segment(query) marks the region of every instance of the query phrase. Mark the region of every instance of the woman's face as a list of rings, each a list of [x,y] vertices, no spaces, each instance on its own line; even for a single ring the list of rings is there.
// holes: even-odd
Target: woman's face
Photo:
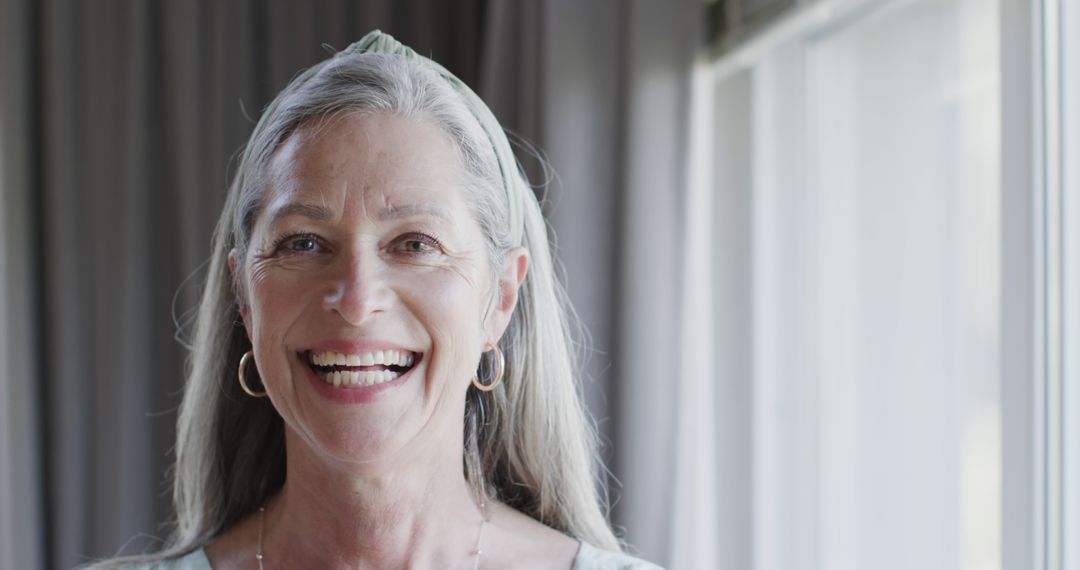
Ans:
[[[506,265],[493,274],[482,233],[466,202],[462,189],[463,175],[452,142],[436,125],[387,113],[352,113],[302,126],[280,147],[270,162],[269,182],[245,257],[230,256],[230,265],[244,292],[241,313],[253,346],[259,374],[273,403],[292,432],[318,455],[352,464],[448,449],[460,459],[464,397],[486,343],[497,341],[508,322],[527,263],[520,248],[508,256]]]

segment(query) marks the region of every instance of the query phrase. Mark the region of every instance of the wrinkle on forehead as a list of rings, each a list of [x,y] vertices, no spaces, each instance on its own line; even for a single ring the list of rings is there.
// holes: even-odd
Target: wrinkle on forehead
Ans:
[[[394,205],[387,196],[383,195],[384,206],[373,218],[379,221],[394,220],[413,217],[426,217],[438,219],[445,223],[452,223],[451,215],[442,205],[432,202],[417,202]],[[268,219],[268,224],[272,227],[282,219],[293,216],[300,217],[319,222],[333,220],[336,214],[327,206],[290,200],[276,200],[269,210]]]
[[[284,217],[294,215],[318,221],[333,221],[350,214],[373,222],[409,217],[430,217],[444,222],[457,219],[458,210],[475,220],[465,183],[469,178],[460,159],[460,151],[450,136],[431,120],[386,112],[364,112],[356,111],[310,120],[300,125],[273,154],[266,170],[266,188],[255,224],[264,227],[272,227]],[[454,198],[448,202],[447,189]]]
[[[399,191],[414,189],[430,192],[450,185],[464,191],[465,177],[459,150],[451,137],[430,120],[387,112],[354,111],[302,123],[274,153],[268,166],[268,189],[272,195],[268,202],[280,204],[282,197],[292,201],[311,201],[311,195],[317,192],[323,205],[336,209],[343,208],[350,194],[359,191],[359,196],[376,190],[380,196],[369,196],[369,205],[381,203],[383,210],[393,210],[404,206],[395,199]],[[356,152],[343,152],[320,148],[329,144],[356,148]],[[328,183],[344,184],[344,188],[325,187]]]
[[[433,163],[453,164],[459,177],[464,168],[456,141],[431,119],[423,116],[405,116],[398,113],[385,111],[352,111],[311,119],[302,123],[282,143],[271,157],[271,170],[279,170],[283,164],[296,164],[297,158],[311,147],[326,144],[328,139],[337,139],[349,146],[369,151],[335,156],[333,163],[327,159],[329,153],[319,153],[314,161],[304,161],[306,167],[297,173],[312,179],[354,164],[363,157],[367,165],[374,162],[400,164],[407,158],[418,158],[390,150],[412,149],[429,160],[418,163],[410,163],[407,172],[413,172]],[[278,177],[287,173],[277,172]]]

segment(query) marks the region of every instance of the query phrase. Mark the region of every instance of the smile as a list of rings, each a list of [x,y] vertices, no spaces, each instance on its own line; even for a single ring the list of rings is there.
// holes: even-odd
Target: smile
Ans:
[[[325,351],[316,352],[310,351],[303,354],[304,359],[316,374],[320,378],[327,384],[335,387],[350,386],[372,386],[392,382],[409,371],[419,359],[421,355],[411,351],[390,349],[353,354]]]

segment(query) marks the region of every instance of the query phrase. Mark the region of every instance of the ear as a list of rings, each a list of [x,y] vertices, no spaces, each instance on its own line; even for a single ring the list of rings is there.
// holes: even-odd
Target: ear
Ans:
[[[234,285],[234,289],[237,289],[240,285],[237,274],[237,268],[239,261],[238,251],[234,248],[229,252],[227,260],[230,276]],[[237,301],[240,316],[244,324],[249,340],[251,337],[251,333],[248,318],[249,309],[245,301],[238,295]]]
[[[519,289],[526,276],[530,260],[528,251],[523,247],[515,247],[506,256],[498,278],[498,290],[492,309],[488,315],[485,324],[488,342],[495,344],[502,336],[509,323],[517,303]]]

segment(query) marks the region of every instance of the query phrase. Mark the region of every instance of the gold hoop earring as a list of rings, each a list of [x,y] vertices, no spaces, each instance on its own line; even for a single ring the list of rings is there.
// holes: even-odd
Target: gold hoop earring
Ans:
[[[505,368],[505,358],[498,346],[494,344],[490,344],[491,348],[495,353],[496,361],[496,371],[495,378],[487,384],[481,383],[477,375],[472,378],[472,384],[479,390],[485,392],[489,392],[495,389],[501,382],[504,376]]]
[[[253,358],[253,351],[247,351],[241,358],[238,369],[238,377],[239,383],[243,391],[252,397],[259,398],[267,396],[267,391],[258,392],[254,391],[247,385],[245,377],[246,375],[246,367]]]

